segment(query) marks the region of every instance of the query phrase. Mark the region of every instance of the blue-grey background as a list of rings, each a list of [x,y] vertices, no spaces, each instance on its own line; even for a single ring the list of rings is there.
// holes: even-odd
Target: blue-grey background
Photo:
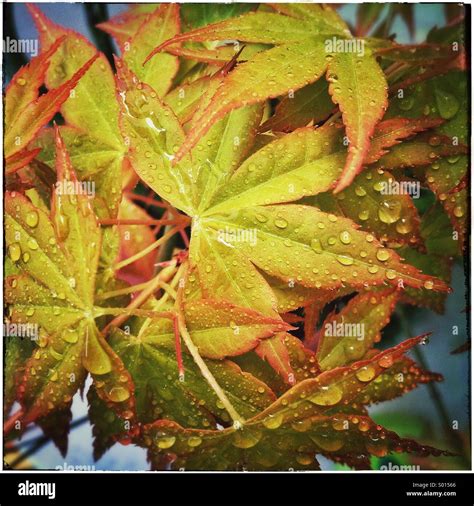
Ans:
[[[454,267],[452,283],[454,291],[447,299],[446,312],[441,316],[427,310],[417,310],[410,320],[411,336],[430,331],[434,332],[428,346],[422,348],[430,369],[442,373],[446,378],[439,388],[450,418],[459,422],[459,433],[469,434],[470,421],[469,414],[469,354],[450,355],[451,351],[466,341],[465,278],[462,265],[458,264]],[[64,460],[52,444],[46,445],[30,459],[31,463],[40,469],[51,469],[66,464],[70,466],[94,465],[96,470],[145,470],[149,468],[144,450],[133,446],[114,445],[96,464],[92,458],[92,436],[90,424],[84,424],[70,433],[68,454]],[[443,448],[448,446],[440,420],[426,386],[422,386],[403,397],[371,409],[374,419],[382,421],[390,428],[403,432],[404,436],[416,437]],[[416,35],[412,41],[404,24],[398,17],[394,27],[398,41],[403,43],[424,41],[429,30],[436,25],[441,26],[445,24],[443,4],[415,4]],[[46,3],[39,6],[55,22],[75,30],[90,38],[90,32],[82,4]],[[14,19],[19,39],[37,38],[37,32],[24,4],[14,4]],[[81,417],[87,412],[86,403],[76,394],[73,405],[74,420]],[[340,13],[349,22],[354,24],[357,5],[350,4],[342,7]],[[108,4],[109,17],[126,10],[127,4]],[[322,458],[323,469],[334,469],[333,463]],[[394,337],[394,341],[399,342],[409,336],[399,332]],[[460,330],[459,336],[452,336],[452,328],[456,324]],[[28,439],[41,433],[38,429],[28,435]],[[390,424],[391,419],[398,427]]]

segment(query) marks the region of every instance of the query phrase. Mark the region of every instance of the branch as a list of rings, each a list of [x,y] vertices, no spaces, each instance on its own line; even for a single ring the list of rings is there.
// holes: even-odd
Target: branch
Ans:
[[[176,316],[180,334],[195,362],[199,368],[202,374],[216,394],[231,417],[234,423],[234,426],[240,427],[244,424],[244,419],[239,414],[231,403],[227,396],[218,383],[202,358],[187,329],[185,319],[183,308],[183,293],[184,283],[180,282],[177,293],[177,297],[175,306],[176,310]],[[187,270],[183,279],[187,280]]]

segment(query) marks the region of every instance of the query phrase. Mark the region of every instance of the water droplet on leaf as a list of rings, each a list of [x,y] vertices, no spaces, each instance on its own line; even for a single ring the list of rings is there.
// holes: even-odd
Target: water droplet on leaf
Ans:
[[[39,217],[38,212],[36,211],[31,211],[27,213],[26,218],[26,222],[29,227],[34,228],[38,225]]]
[[[357,379],[358,379],[363,382],[367,382],[371,381],[374,377],[375,375],[375,371],[373,367],[369,366],[365,366],[357,371],[356,374]]]
[[[460,103],[456,97],[447,91],[436,88],[435,91],[435,98],[437,107],[441,117],[444,119],[449,119],[456,115],[460,107]]]
[[[278,218],[276,219],[275,219],[274,223],[277,228],[284,229],[288,226],[288,222],[284,219],[282,218]]]
[[[312,403],[323,406],[329,406],[337,404],[342,398],[343,393],[340,388],[334,385],[320,387],[318,391],[309,398]]]

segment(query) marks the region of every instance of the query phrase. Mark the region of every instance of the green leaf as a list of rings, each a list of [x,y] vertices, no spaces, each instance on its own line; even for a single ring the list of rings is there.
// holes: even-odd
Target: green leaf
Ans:
[[[350,52],[342,53],[328,47],[329,35],[340,35],[344,39],[350,35],[345,25],[333,11],[317,6],[294,7],[286,5],[276,8],[286,15],[267,13],[252,13],[186,33],[167,41],[152,52],[150,57],[168,46],[185,41],[234,40],[274,44],[274,48],[259,53],[230,73],[216,92],[206,109],[195,117],[192,128],[184,144],[177,154],[178,161],[195,145],[200,137],[224,114],[239,106],[275,97],[291,90],[296,90],[317,80],[325,71],[329,63],[330,92],[335,103],[339,104],[347,130],[347,135],[351,145],[343,177],[336,189],[340,190],[348,185],[360,170],[375,126],[382,116],[387,105],[387,87],[384,75],[372,54],[356,55]],[[334,85],[333,80],[338,80],[338,86]]]
[[[6,241],[10,257],[22,273],[9,278],[6,297],[12,322],[38,325],[40,330],[38,347],[26,364],[24,376],[18,387],[19,396],[23,409],[23,420],[25,424],[59,409],[68,409],[74,394],[83,383],[88,371],[100,380],[99,392],[111,404],[116,403],[117,409],[127,413],[133,404],[133,397],[128,385],[129,377],[123,366],[104,340],[94,323],[96,312],[94,304],[95,280],[100,250],[101,236],[98,224],[87,195],[68,191],[68,185],[74,185],[76,178],[58,131],[56,129],[57,163],[56,170],[60,187],[53,200],[52,220],[43,211],[33,206],[27,198],[19,194],[6,193]],[[126,379],[117,386],[118,377]]]
[[[426,180],[430,188],[436,194],[450,218],[451,223],[457,232],[461,249],[465,246],[466,223],[468,212],[468,194],[466,189],[458,189],[457,187],[466,176],[469,164],[467,156],[463,155],[459,157],[450,157],[428,167],[426,173]]]
[[[436,135],[431,138],[431,150],[428,155],[435,153],[445,144],[447,149],[442,149],[440,155],[448,158],[432,163],[436,155],[424,160],[424,164],[431,165],[426,172],[426,180],[429,186],[441,202],[451,220],[453,226],[461,239],[460,246],[464,246],[465,224],[467,213],[467,194],[465,190],[457,191],[457,187],[467,172],[467,157],[462,154],[466,153],[467,131],[467,93],[465,73],[458,71],[451,71],[445,75],[432,78],[419,85],[413,86],[406,90],[403,99],[393,100],[388,115],[396,114],[397,109],[405,109],[404,115],[408,117],[421,117],[426,113],[431,117],[439,117],[445,120],[443,124],[436,129]]]
[[[325,119],[329,116],[334,107],[329,94],[327,82],[323,79],[319,79],[318,81],[302,88],[293,93],[284,96],[276,108],[274,115],[269,118],[260,128],[261,131],[269,130],[286,132],[294,130],[298,128],[307,126],[311,123],[316,124]]]
[[[200,233],[196,234],[192,238],[190,253],[192,263],[196,265],[202,282],[204,295],[211,293],[223,300],[232,300],[245,307],[252,307],[264,314],[275,315],[276,301],[275,296],[262,275],[254,269],[249,259],[234,248],[229,248],[212,238],[207,230],[203,229]],[[205,261],[206,265],[201,264]]]
[[[196,111],[200,104],[202,96],[212,87],[213,88],[217,87],[218,80],[213,76],[204,76],[191,82],[182,84],[169,92],[163,99],[163,100],[173,111],[182,125],[184,125],[189,121]]]
[[[425,336],[418,337],[409,339],[392,348],[377,353],[369,359],[357,362],[347,367],[340,367],[326,371],[314,378],[310,378],[298,383],[275,401],[271,406],[255,417],[254,421],[264,420],[271,416],[279,415],[282,419],[282,423],[299,421],[308,417],[339,412],[354,399],[369,385],[389,367],[395,363],[410,349],[424,340]]]
[[[129,147],[129,159],[134,169],[145,183],[173,205],[191,215],[194,206],[192,174],[196,170],[188,166],[186,171],[184,168],[185,160],[179,168],[172,167],[172,161],[180,145],[184,141],[185,135],[180,124],[171,109],[163,103],[149,86],[140,82],[122,61],[117,60],[117,85],[121,100],[121,130],[124,138]]]
[[[5,122],[8,127],[15,126],[11,124],[18,118],[20,114],[29,104],[37,99],[39,95],[39,87],[43,84],[44,78],[52,56],[59,47],[61,40],[59,40],[50,47],[48,51],[32,59],[30,63],[20,69],[14,76],[6,89],[5,104]]]
[[[193,77],[192,71],[194,71],[194,78],[198,78],[200,74],[206,76],[211,75],[214,69],[219,70],[216,66],[221,65],[224,69],[229,66],[233,66],[233,62],[240,63],[246,61],[259,52],[268,48],[267,44],[258,44],[248,43],[242,47],[238,44],[219,46],[214,49],[205,49],[206,43],[185,42],[183,46],[172,46],[168,47],[166,52],[173,55],[185,58],[183,62],[186,65],[181,68],[181,73],[177,77],[176,81],[192,81]],[[209,63],[207,68],[197,65],[197,63]],[[191,69],[191,74],[186,73]],[[190,69],[186,70],[187,66]]]
[[[278,332],[291,328],[280,320],[266,317],[253,310],[240,307],[221,301],[208,299],[185,302],[184,311],[187,327],[194,343],[198,348],[201,355],[208,358],[219,359],[244,353],[255,347],[260,341]],[[147,342],[151,344],[166,344],[173,340],[173,326],[171,320],[164,320],[152,323],[147,329]]]
[[[319,366],[323,371],[346,365],[356,360],[362,359],[368,350],[381,339],[381,331],[389,321],[395,305],[399,297],[398,291],[390,290],[362,293],[356,296],[338,313],[332,313],[325,319],[319,332],[317,356]]]
[[[365,164],[371,164],[376,162],[388,152],[388,149],[400,144],[402,140],[411,137],[420,132],[441,125],[444,121],[440,118],[427,118],[409,119],[401,117],[395,117],[383,121],[377,125],[374,136],[372,140],[369,152],[364,161]]]
[[[66,457],[68,449],[68,439],[72,417],[72,412],[70,407],[69,407],[52,412],[36,421],[36,422],[41,428],[46,438],[51,439],[63,457]]]
[[[89,405],[88,415],[92,426],[92,433],[94,438],[93,447],[93,456],[95,461],[99,460],[106,452],[110,448],[120,439],[125,442],[129,431],[126,431],[124,421],[114,413],[112,409],[108,408],[107,404],[97,395],[95,388],[91,387],[88,391],[87,398]]]
[[[338,288],[342,286],[362,287],[366,282],[373,286],[386,283],[398,284],[402,281],[409,286],[420,287],[426,282],[429,287],[433,281],[438,289],[444,289],[444,285],[420,274],[415,270],[401,264],[397,255],[386,248],[382,248],[372,235],[356,230],[351,221],[321,212],[311,207],[295,205],[280,205],[243,208],[227,215],[209,214],[198,232],[194,232],[194,237],[199,233],[199,239],[222,250],[237,250],[263,271],[287,282],[293,279],[304,286],[316,288]],[[244,238],[255,231],[257,248],[248,241],[242,240],[231,247],[225,245],[226,230],[231,231],[226,238],[233,242],[230,236]],[[191,258],[196,262],[200,273],[211,265],[209,255],[196,258],[191,249]]]
[[[150,15],[125,45],[123,58],[127,65],[138,77],[141,81],[149,85],[161,97],[167,92],[178,69],[179,63],[178,58],[169,54],[161,53],[143,66],[145,59],[154,47],[179,33],[180,29],[179,8],[178,4],[162,4],[162,6]]]
[[[315,457],[317,453],[334,456],[357,453],[382,456],[396,449],[400,451],[439,455],[445,453],[430,447],[422,446],[410,440],[403,440],[395,434],[378,427],[370,418],[338,413],[337,406],[349,400],[383,373],[389,363],[402,358],[403,352],[420,340],[415,338],[392,349],[378,354],[371,360],[357,363],[351,368],[340,368],[302,382],[295,386],[266,409],[240,427],[233,427],[218,431],[193,429],[185,429],[173,422],[162,420],[145,426],[141,444],[149,449],[148,455],[154,469],[162,469],[169,465],[173,468],[226,470],[231,469],[280,469],[284,468],[305,469],[319,469]]]
[[[76,196],[67,190],[67,184],[77,185],[78,181],[63,142],[56,128],[56,171],[58,182],[57,188],[52,198],[52,220],[58,237],[65,249],[67,263],[72,266],[73,271],[69,283],[85,306],[89,307],[93,304],[94,298],[95,275],[97,270],[101,239],[101,232],[87,196],[82,194]]]
[[[420,219],[412,198],[408,192],[413,188],[414,197],[419,197],[420,189],[417,182],[401,181],[380,169],[367,169],[355,178],[352,185],[335,196],[328,192],[304,200],[305,203],[309,203],[318,207],[324,211],[349,218],[359,225],[365,230],[373,233],[379,240],[390,243],[415,245],[421,243],[420,232]]]
[[[290,89],[296,90],[317,80],[324,72],[327,64],[324,51],[324,40],[320,37],[316,37],[307,44],[294,44],[286,46],[277,46],[267,51],[257,53],[253,58],[242,64],[229,74],[213,96],[209,104],[203,112],[193,118],[192,127],[185,142],[177,154],[177,159],[181,159],[198,141],[209,129],[212,125],[230,111],[241,106],[261,102],[269,98],[277,97],[285,93]]]
[[[446,27],[440,27],[436,26],[431,29],[427,36],[427,43],[437,43],[450,45],[454,42],[458,42],[463,45],[465,45],[466,35],[466,29],[464,20],[465,18],[465,10],[464,6],[446,6],[446,9],[458,10],[454,19],[450,19],[451,22]]]
[[[120,136],[118,126],[118,105],[115,99],[113,73],[104,55],[100,53],[90,70],[75,90],[75,94],[70,97],[62,107],[62,113],[68,123],[87,130],[90,135],[107,142],[111,147],[121,151]],[[40,34],[40,40],[43,51],[47,50],[59,37],[64,37],[64,41],[51,59],[51,64],[46,75],[46,83],[49,88],[56,88],[69,79],[87,61],[97,53],[96,49],[84,37],[77,33],[58,26],[53,23],[35,6],[28,6]]]
[[[356,466],[357,459],[352,455],[369,455],[384,456],[391,452],[410,452],[425,456],[432,455],[451,455],[434,448],[420,445],[414,441],[400,438],[397,434],[380,427],[367,417],[339,414],[332,416],[320,416],[308,417],[302,422],[278,426],[278,418],[270,419],[260,424],[250,424],[242,429],[227,429],[220,431],[209,431],[183,428],[173,422],[162,420],[146,426],[142,444],[149,448],[148,457],[154,470],[173,469],[198,470],[204,469],[217,471],[232,470],[319,470],[319,465],[315,454],[321,454],[332,459],[346,459]]]
[[[354,178],[361,170],[365,157],[370,145],[370,139],[377,124],[384,115],[387,104],[387,86],[385,77],[376,60],[368,51],[363,55],[346,52],[333,54],[329,62],[328,71],[329,91],[334,102],[339,105],[346,128],[346,133],[349,143],[348,155],[342,175],[335,189],[336,193],[350,185]]]
[[[328,11],[327,16],[320,16],[318,20],[310,19],[295,19],[291,17],[268,12],[252,12],[211,25],[184,33],[170,40],[156,48],[155,53],[169,45],[187,41],[201,42],[213,40],[218,41],[238,40],[244,42],[263,43],[275,45],[301,41],[312,36],[324,35],[337,33],[340,29],[329,25],[326,18],[332,11]]]
[[[68,126],[77,128],[76,135],[64,136],[67,149],[83,159],[77,170],[84,172],[85,176],[96,182],[101,195],[107,195],[107,203],[102,205],[97,201],[97,210],[102,217],[113,217],[117,215],[120,198],[122,162],[125,149],[118,125],[119,109],[115,94],[114,76],[105,55],[101,53],[75,88],[74,92],[62,106],[61,112]],[[97,52],[94,46],[81,35],[54,24],[35,6],[28,6],[39,32],[42,51],[47,50],[59,36],[65,38],[51,59],[45,82],[49,89],[59,87],[66,81],[92,56]],[[108,195],[105,188],[109,189]]]
[[[130,147],[130,158],[135,169],[148,184],[165,198],[194,218],[190,250],[192,263],[196,265],[204,297],[222,298],[243,307],[251,307],[266,315],[275,317],[276,301],[271,289],[254,266],[267,274],[287,282],[294,280],[305,287],[335,289],[345,286],[360,287],[365,284],[404,283],[411,286],[431,286],[444,290],[443,285],[399,264],[395,254],[381,248],[373,238],[355,230],[352,223],[303,206],[257,206],[300,198],[304,195],[326,190],[335,182],[334,172],[339,170],[345,152],[335,127],[304,129],[277,140],[253,155],[235,170],[252,144],[252,133],[259,121],[260,110],[253,107],[239,109],[213,128],[192,153],[194,164],[190,167],[187,159],[172,167],[173,154],[184,137],[181,126],[171,111],[146,84],[140,83],[122,62],[118,62],[119,74],[118,84],[122,99],[122,132]],[[288,358],[277,352],[282,350],[280,336],[260,345],[257,351],[286,379],[292,373]],[[235,146],[230,137],[230,125],[240,130],[239,139],[251,131],[246,144]],[[314,173],[321,167],[327,167],[327,177],[316,179],[318,187],[307,189],[307,184],[314,184]],[[255,161],[261,164],[261,171],[249,170]],[[208,172],[201,167],[204,161],[214,170]],[[221,203],[207,203],[214,194]],[[293,164],[295,168],[290,177],[286,172]],[[248,172],[257,172],[257,181]],[[230,182],[223,186],[233,172]],[[222,283],[223,275],[229,282]],[[258,240],[259,249],[253,248]]]
[[[109,145],[89,135],[82,129],[62,124],[59,129],[70,156],[72,162],[77,171],[78,178],[92,189],[94,194],[94,209],[98,216],[104,219],[116,217],[119,207],[119,202],[121,197],[123,154],[111,149]],[[42,149],[37,159],[53,169],[55,164],[54,130],[49,128],[43,130],[35,141],[35,145]]]
[[[41,128],[49,122],[68,98],[80,81],[86,76],[88,71],[97,59],[97,55],[93,53],[91,58],[85,61],[65,80],[47,93],[39,96],[39,88],[43,82],[46,72],[55,56],[61,41],[57,41],[43,54],[34,59],[29,65],[21,69],[13,78],[6,91],[5,103],[7,123],[4,140],[4,148],[7,160],[9,174],[24,166],[32,158],[31,153],[26,150],[27,146],[35,137]]]
[[[319,289],[316,291],[298,284],[292,279],[286,283],[279,279],[265,274],[265,278],[277,299],[278,312],[284,314],[317,301],[323,305],[341,295],[345,292],[351,293],[352,289],[338,290],[337,291],[331,290]]]
[[[422,219],[421,226],[421,231],[427,250],[429,254],[441,256],[445,255],[450,256],[456,256],[459,251],[458,244],[453,233],[453,230],[448,217],[444,212],[440,203],[437,203],[425,213]]]
[[[459,157],[467,152],[467,147],[463,144],[454,147],[450,138],[433,133],[424,133],[391,148],[388,153],[381,157],[373,167],[387,170],[424,167],[436,162],[441,158],[448,157],[455,160]]]
[[[204,26],[238,15],[243,14],[254,9],[256,7],[252,4],[238,3],[212,5],[203,3],[199,4],[182,4],[180,8],[183,20],[186,25],[192,28],[198,28]]]
[[[209,427],[220,421],[226,424],[230,422],[229,416],[193,360],[187,353],[183,353],[183,361],[185,372],[184,382],[179,379],[173,338],[156,340],[154,328],[148,327],[136,337],[117,330],[112,337],[112,346],[124,362],[132,376],[135,388],[137,416],[139,421],[150,422],[158,418],[168,418],[191,427]],[[229,361],[218,361],[206,360],[206,364],[237,410],[245,417],[251,417],[274,401],[274,395],[269,388],[248,373],[243,373],[238,366]]]
[[[435,276],[449,284],[451,280],[452,261],[450,257],[431,254],[424,254],[412,248],[406,247],[399,250],[401,255],[407,263],[416,267],[426,274]],[[408,288],[402,295],[402,300],[408,303],[423,307],[427,307],[435,311],[440,314],[444,314],[445,303],[447,294],[424,289],[414,289]]]
[[[116,42],[121,48],[136,34],[139,29],[147,19],[150,14],[160,8],[160,4],[152,3],[140,4],[130,5],[127,10],[111,18],[107,21],[100,23],[96,26],[110,35],[115,38]]]
[[[304,128],[282,137],[264,147],[245,160],[226,185],[216,196],[210,204],[210,213],[220,213],[247,207],[293,201],[306,196],[323,192],[333,187],[345,157],[345,153],[336,129],[330,126],[325,126],[317,129]]]
[[[322,32],[333,33],[337,33],[348,36],[350,33],[345,22],[339,14],[333,9],[327,5],[319,4],[273,3],[272,7],[279,12],[298,19],[308,21],[315,23]]]
[[[7,193],[5,201],[6,213],[6,238],[9,256],[20,270],[30,275],[40,284],[50,289],[51,293],[43,293],[50,298],[58,297],[59,301],[68,299],[74,307],[82,308],[83,304],[71,286],[74,282],[70,283],[69,279],[73,278],[73,272],[63,253],[57,246],[57,241],[54,228],[47,215],[33,206],[25,197],[16,193]],[[31,284],[27,280],[27,287]],[[37,252],[33,256],[31,252]]]
[[[193,164],[199,168],[197,183],[198,187],[203,189],[200,199],[198,212],[205,210],[210,204],[216,192],[227,184],[235,170],[240,166],[254,141],[257,129],[262,117],[262,107],[258,104],[233,110],[221,120],[217,122],[197,144],[192,153]]]
[[[438,382],[443,380],[442,375],[428,371],[423,370],[417,363],[407,357],[403,358],[385,371],[362,392],[359,398],[356,398],[356,403],[371,404],[388,401],[405,394],[412,390],[421,384],[426,384],[434,381]]]

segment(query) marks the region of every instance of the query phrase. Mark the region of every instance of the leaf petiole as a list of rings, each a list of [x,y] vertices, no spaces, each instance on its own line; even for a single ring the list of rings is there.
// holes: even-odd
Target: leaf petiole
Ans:
[[[184,268],[184,263],[178,269],[175,274],[172,280],[168,286],[173,290],[175,294],[173,298],[176,299],[177,294],[174,289],[178,283],[181,278],[182,272]],[[154,302],[153,307],[155,311],[162,307],[168,300],[170,296],[169,292],[165,290],[165,292],[159,300]],[[148,327],[152,321],[151,319],[147,319],[143,324],[140,329],[139,333],[137,337],[139,338]]]
[[[160,283],[168,281],[173,276],[176,271],[174,264],[162,270],[156,277],[151,280],[146,288],[136,297],[131,302],[126,308],[96,308],[99,315],[102,314],[118,315],[102,330],[103,336],[113,327],[118,327],[131,316],[146,316],[151,315],[152,318],[156,318],[158,314],[156,311],[142,310],[135,309],[140,306],[160,287]],[[162,314],[172,314],[168,312]],[[166,318],[171,316],[162,316]]]
[[[174,227],[153,243],[136,254],[114,265],[114,270],[117,271],[128,265],[129,265],[142,258],[155,249],[160,246],[164,243],[171,237],[180,230],[180,227]]]
[[[236,410],[225,393],[220,386],[202,358],[187,329],[185,319],[183,308],[183,299],[182,301],[184,284],[180,283],[177,293],[177,297],[175,306],[176,310],[176,319],[179,331],[180,334],[196,364],[199,368],[202,374],[216,394],[231,417],[234,423],[234,426],[241,427],[245,421]],[[185,280],[187,277],[186,272],[185,274]]]

